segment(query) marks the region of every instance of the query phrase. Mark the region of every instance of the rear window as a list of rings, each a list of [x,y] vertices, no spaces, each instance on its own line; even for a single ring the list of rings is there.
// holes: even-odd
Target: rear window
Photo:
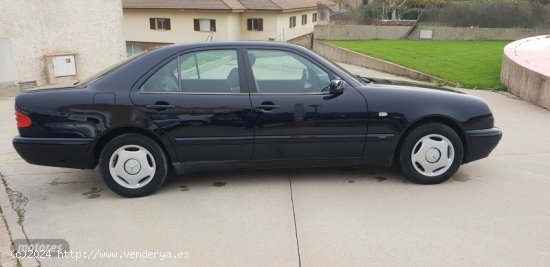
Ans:
[[[136,59],[147,52],[148,51],[142,51],[124,59],[97,73],[91,76],[84,80],[80,81],[75,84],[75,86],[80,87],[85,87],[96,80],[101,78],[110,73],[130,62]]]

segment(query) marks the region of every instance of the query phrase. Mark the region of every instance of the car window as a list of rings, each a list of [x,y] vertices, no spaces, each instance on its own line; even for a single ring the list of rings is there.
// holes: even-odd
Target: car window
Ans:
[[[179,62],[180,66],[181,87],[183,92],[206,93],[236,93],[240,92],[240,84],[238,62],[236,50],[211,50],[207,51],[203,51],[190,53],[180,56]]]
[[[330,79],[329,74],[310,61],[296,54],[290,52],[273,50],[248,50],[248,56],[251,64],[253,75],[255,79],[256,87],[258,93],[319,93],[328,92],[330,83]]]
[[[165,65],[155,72],[152,76],[148,78],[146,82],[141,86],[140,91],[147,92],[179,92],[180,90],[178,80],[178,75],[177,68],[178,70],[177,62],[176,58]]]

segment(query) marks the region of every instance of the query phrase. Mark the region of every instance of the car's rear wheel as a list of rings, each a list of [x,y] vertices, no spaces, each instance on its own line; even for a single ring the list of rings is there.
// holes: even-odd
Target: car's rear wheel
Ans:
[[[449,179],[458,169],[462,162],[464,150],[462,142],[459,136],[453,129],[446,125],[439,123],[427,123],[414,128],[405,138],[400,149],[398,157],[399,163],[403,172],[410,181],[422,184],[435,184],[443,182]]]
[[[104,146],[99,158],[99,167],[105,183],[110,189],[121,196],[130,197],[139,197],[149,195],[158,189],[165,181],[168,171],[167,159],[161,147],[154,141],[147,137],[137,134],[125,134],[116,137],[111,140]]]

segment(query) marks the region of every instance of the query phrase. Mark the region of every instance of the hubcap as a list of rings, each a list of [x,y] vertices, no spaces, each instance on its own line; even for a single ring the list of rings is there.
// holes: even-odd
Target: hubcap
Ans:
[[[124,168],[127,173],[131,175],[135,175],[135,174],[139,173],[139,172],[141,168],[141,164],[135,159],[131,159],[125,162]]]
[[[451,166],[454,160],[454,148],[450,140],[443,136],[438,134],[431,134],[423,137],[413,146],[413,150],[411,156],[412,163],[416,171],[423,175],[431,177],[440,175],[446,172]]]
[[[429,163],[433,163],[437,162],[440,158],[441,157],[441,153],[438,149],[434,148],[432,148],[426,152],[426,159]]]
[[[155,160],[150,152],[146,149],[137,145],[126,145],[116,150],[112,155],[109,162],[109,167],[110,173],[115,182],[126,188],[135,189],[140,188],[148,184],[154,177],[156,170]]]

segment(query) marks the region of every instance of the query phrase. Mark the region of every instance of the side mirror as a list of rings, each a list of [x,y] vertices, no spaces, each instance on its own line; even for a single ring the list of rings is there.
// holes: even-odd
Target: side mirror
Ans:
[[[329,91],[331,94],[336,95],[340,94],[343,92],[345,83],[343,80],[335,79],[336,80],[331,80],[330,84]]]

